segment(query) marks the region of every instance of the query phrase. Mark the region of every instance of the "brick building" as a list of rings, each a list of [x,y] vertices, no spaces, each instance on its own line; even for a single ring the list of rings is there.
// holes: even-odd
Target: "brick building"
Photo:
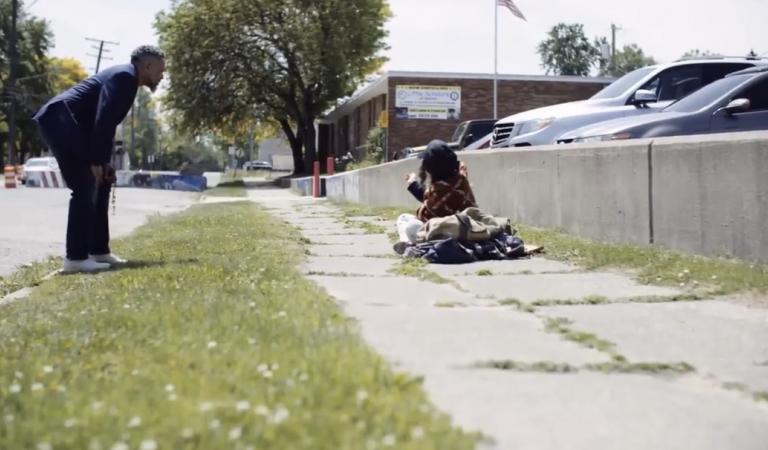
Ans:
[[[405,147],[423,145],[435,138],[448,140],[459,123],[464,120],[493,118],[493,75],[484,74],[412,72],[392,72],[384,74],[325,116],[318,126],[318,147],[321,159],[329,154],[340,155],[350,152],[358,156],[363,153],[368,131],[378,125],[384,110],[388,121],[387,138],[387,160],[391,159],[395,152]],[[612,81],[612,79],[565,76],[498,75],[498,118],[539,107],[588,98]],[[407,108],[402,108],[405,97],[440,102],[441,88],[451,106],[444,102],[439,109],[419,108],[419,113],[408,114]],[[420,97],[420,89],[427,93]],[[438,112],[442,107],[444,112]]]

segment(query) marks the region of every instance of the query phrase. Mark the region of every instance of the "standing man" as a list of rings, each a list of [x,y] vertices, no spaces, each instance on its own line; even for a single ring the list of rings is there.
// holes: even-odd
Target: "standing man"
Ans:
[[[114,178],[114,170],[110,165],[116,128],[124,119],[132,106],[139,87],[144,85],[154,92],[163,78],[165,67],[165,55],[159,48],[152,46],[141,46],[132,52],[130,64],[111,67],[83,81],[52,99],[37,112],[33,119],[37,122],[42,139],[51,150],[58,162],[64,180],[72,192],[69,208],[66,242],[66,257],[63,268],[63,273],[92,272],[109,269],[113,265],[127,262],[112,253],[109,247],[109,232],[108,217],[109,195]]]

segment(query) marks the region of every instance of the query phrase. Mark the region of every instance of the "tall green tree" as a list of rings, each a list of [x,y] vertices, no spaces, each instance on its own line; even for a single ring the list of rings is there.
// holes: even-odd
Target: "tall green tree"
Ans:
[[[8,160],[7,138],[8,128],[8,115],[12,98],[16,103],[16,147],[19,152],[19,161],[23,161],[28,154],[36,155],[43,151],[43,144],[39,139],[36,127],[30,118],[40,105],[52,96],[51,69],[47,53],[52,44],[53,36],[46,21],[33,16],[26,12],[23,1],[19,1],[17,29],[18,64],[16,74],[17,82],[12,90],[9,85],[9,65],[10,61],[8,43],[11,26],[11,0],[0,0],[0,82],[2,86],[2,100],[0,104],[0,139],[3,152],[3,162]]]
[[[616,51],[615,60],[609,56],[608,58],[600,58],[598,66],[598,75],[605,76],[620,77],[636,69],[646,66],[656,64],[656,60],[652,57],[645,54],[643,50],[636,44],[632,43],[624,46]],[[599,52],[602,45],[607,45],[607,38],[603,37],[595,40],[595,49]]]
[[[386,0],[178,0],[168,12],[158,16],[156,23],[162,45],[168,55],[170,85],[167,103],[182,113],[184,127],[195,130],[248,130],[247,124],[256,121],[273,121],[279,124],[292,146],[296,172],[304,172],[305,165],[316,158],[315,120],[338,99],[352,94],[366,76],[382,65],[385,33],[384,24],[390,14]]]
[[[599,52],[586,36],[582,24],[571,24],[559,23],[549,31],[545,40],[540,43],[537,50],[541,59],[541,66],[545,69],[547,74],[587,76],[599,58]]]
[[[682,55],[682,58],[688,58],[709,57],[717,57],[721,56],[719,53],[708,50],[693,49],[686,52]]]
[[[656,64],[656,60],[652,57],[645,54],[641,48],[636,44],[624,45],[621,50],[617,50],[615,57],[615,65],[612,71],[612,76],[619,77],[636,69],[646,66]]]
[[[88,77],[88,74],[78,59],[70,58],[58,58],[54,57],[49,60],[51,75],[53,92],[57,94],[66,90]]]

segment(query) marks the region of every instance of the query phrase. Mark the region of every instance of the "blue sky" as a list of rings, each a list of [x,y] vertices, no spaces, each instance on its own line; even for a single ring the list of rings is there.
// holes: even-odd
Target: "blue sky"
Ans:
[[[760,54],[768,54],[768,27],[763,23],[768,16],[768,0],[642,0],[514,0],[529,20],[525,23],[503,9],[499,9],[499,69],[500,73],[543,74],[535,49],[549,28],[558,22],[583,23],[589,38],[609,34],[612,21],[623,28],[617,35],[618,44],[635,43],[661,62],[672,61],[691,48],[706,49],[727,54],[742,55],[752,48]],[[469,72],[491,72],[493,68],[493,0],[389,0],[395,16],[388,25],[390,47],[388,69],[401,70]],[[86,55],[93,52],[85,36],[120,42],[120,46],[112,48],[113,61],[105,61],[106,65],[127,61],[131,50],[138,45],[157,42],[152,25],[156,13],[171,4],[168,0],[30,0],[32,14],[48,19],[56,36],[55,55],[79,58],[87,68],[93,67],[95,59]]]

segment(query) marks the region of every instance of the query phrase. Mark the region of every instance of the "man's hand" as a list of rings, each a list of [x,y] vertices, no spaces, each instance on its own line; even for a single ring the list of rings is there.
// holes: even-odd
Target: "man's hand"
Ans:
[[[405,178],[406,180],[407,185],[409,185],[414,182],[417,181],[417,175],[414,173],[409,173],[411,174],[407,174]]]
[[[91,170],[98,186],[104,182],[104,166],[100,165],[91,165]]]
[[[116,183],[116,174],[115,170],[111,165],[107,164],[103,166],[104,168],[103,180],[105,184],[112,185]]]

